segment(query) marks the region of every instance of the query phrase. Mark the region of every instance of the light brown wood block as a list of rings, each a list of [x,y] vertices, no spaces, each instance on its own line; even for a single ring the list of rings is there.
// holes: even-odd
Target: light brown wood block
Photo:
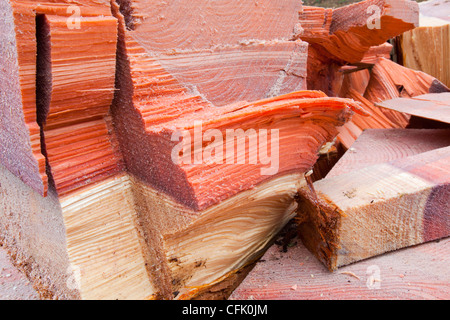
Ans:
[[[12,255],[15,263],[25,271],[42,298],[77,299],[143,299],[151,297],[156,291],[148,276],[131,194],[131,185],[126,175],[113,177],[59,199],[55,190],[51,188],[47,197],[42,197],[3,167],[0,167],[0,211],[0,240]]]
[[[300,235],[305,245],[331,270],[347,264],[390,251],[445,237],[450,234],[448,198],[449,194],[449,168],[450,146],[380,164],[377,164],[318,181],[300,191],[301,197],[299,204]]]

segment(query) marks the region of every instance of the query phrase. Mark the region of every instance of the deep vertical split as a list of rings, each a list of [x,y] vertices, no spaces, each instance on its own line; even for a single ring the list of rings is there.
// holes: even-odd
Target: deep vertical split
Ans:
[[[36,14],[36,45],[37,49],[36,54],[36,117],[40,130],[41,153],[45,157],[46,167],[46,172],[48,179],[49,187],[53,189],[55,185],[47,155],[45,140],[44,128],[49,111],[52,92],[52,76],[51,53],[51,43],[50,28],[45,14]]]
[[[125,25],[128,30],[134,30],[135,28],[135,23],[133,15],[133,9],[130,0],[115,0],[115,1],[119,6],[119,10],[120,12],[123,16],[125,21]]]
[[[51,56],[51,50],[50,27],[45,15],[41,14],[36,16],[36,39],[37,47],[36,70],[36,103],[37,121],[41,129],[45,124],[49,109],[51,98],[52,77]]]
[[[36,62],[36,117],[40,130],[41,153],[45,157],[46,167],[46,172],[48,179],[49,188],[55,189],[55,185],[47,155],[44,129],[50,106],[52,91],[52,76],[51,53],[51,44],[50,27],[45,14],[38,14],[36,17],[36,45],[37,49]]]

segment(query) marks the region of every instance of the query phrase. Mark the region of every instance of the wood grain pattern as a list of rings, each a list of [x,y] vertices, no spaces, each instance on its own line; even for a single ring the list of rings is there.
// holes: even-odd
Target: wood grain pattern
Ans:
[[[336,10],[305,10],[314,19],[302,25],[301,1],[207,1],[93,0],[53,0],[46,2],[4,0],[0,4],[6,24],[0,53],[5,53],[10,71],[0,71],[9,79],[0,88],[18,93],[2,98],[1,116],[5,115],[0,138],[8,148],[20,141],[19,157],[10,151],[2,152],[0,159],[12,172],[0,166],[0,211],[1,239],[32,278],[43,297],[96,299],[191,298],[253,261],[264,251],[275,235],[295,213],[297,206],[294,198],[303,181],[303,174],[313,166],[323,145],[331,142],[337,134],[336,128],[349,120],[352,114],[367,115],[361,104],[347,98],[330,98],[320,91],[306,91],[307,73],[325,61],[334,61],[317,83],[326,84],[330,92],[341,92],[343,74],[361,66],[340,67],[348,62],[381,65],[379,56],[386,57],[388,46],[379,46],[389,37],[414,26],[417,16],[415,3],[407,1],[373,0]],[[265,163],[244,163],[260,154],[255,146],[246,149],[242,157],[228,162],[226,153],[212,161],[199,161],[184,150],[219,146],[219,141],[191,141],[182,147],[184,163],[175,163],[171,157],[178,142],[172,139],[173,134],[181,131],[196,137],[196,122],[202,121],[201,135],[214,131],[225,138],[228,130],[272,130],[277,132],[277,150],[270,150],[271,156],[280,156],[273,174],[263,174]],[[414,166],[406,170],[397,163],[387,166],[390,171],[410,171],[426,181],[403,191],[420,193],[425,232],[406,234],[402,246],[436,238],[447,232],[445,162],[436,161],[433,172],[425,165]],[[373,106],[365,94],[374,86],[373,70],[369,80],[366,72],[347,77],[349,83],[365,80],[360,86],[345,91],[345,95],[353,95],[366,106]],[[367,32],[364,14],[347,20],[348,12],[363,13],[371,3],[382,8],[382,30]],[[72,3],[81,9],[80,28],[70,29],[67,24]],[[376,125],[405,120],[400,116],[383,115]],[[442,88],[424,76],[417,87]],[[50,181],[49,196],[43,198],[28,186],[44,195],[47,190],[45,168]],[[354,121],[352,129],[361,131],[366,123],[361,119]],[[307,71],[307,56],[316,58]],[[310,52],[302,34],[314,45]],[[303,33],[309,22],[313,34]],[[334,215],[331,224],[340,221]]]
[[[380,163],[388,162],[440,148],[450,145],[450,130],[442,129],[369,129],[364,131],[352,145],[351,149],[346,152],[329,172],[327,177],[333,177],[366,167],[372,165]]]
[[[306,90],[306,43],[299,41],[290,41],[298,12],[294,7],[301,8],[301,3],[294,1],[285,2],[281,5],[272,1],[262,4],[222,1],[213,8],[219,12],[229,10],[228,14],[205,16],[204,26],[198,30],[198,9],[206,7],[206,12],[213,9],[207,1],[198,1],[194,11],[187,15],[179,16],[179,6],[188,5],[184,2],[159,6],[153,1],[132,1],[128,3],[120,1],[121,7],[113,5],[113,10],[120,23],[120,39],[118,57],[118,72],[121,76],[118,86],[122,88],[115,100],[121,104],[132,99],[134,105],[144,117],[146,126],[156,125],[188,113],[199,111],[212,106],[221,106],[248,101],[254,101],[298,90]],[[221,45],[211,45],[207,38],[211,36],[202,30],[217,28],[222,31],[224,22],[236,24],[232,31],[219,33],[212,38]],[[266,21],[258,27],[264,20],[256,21],[255,17],[264,13],[269,19],[275,19],[283,28],[267,31]],[[164,18],[155,22],[157,16],[149,17],[147,12],[151,9],[160,12]],[[129,31],[124,26],[129,20],[135,21],[144,20]],[[255,16],[241,17],[242,12],[254,9]],[[184,36],[173,39],[167,34],[183,31]],[[192,32],[196,44],[186,40],[186,32]],[[175,26],[183,20],[185,24],[190,21],[188,28],[179,29]],[[247,27],[247,19],[255,24],[256,30]],[[266,6],[275,7],[274,11],[264,11]],[[251,38],[246,37],[247,32],[254,32]],[[166,35],[163,37],[156,36],[162,32]],[[283,20],[288,14],[292,18]],[[181,42],[178,46],[174,46],[174,42]],[[152,27],[153,33],[146,29]],[[167,22],[170,26],[164,27]]]
[[[440,93],[438,94],[428,94],[416,96],[412,98],[397,98],[377,103],[376,105],[385,109],[397,111],[424,118],[447,123],[450,123],[450,93]]]
[[[29,113],[28,120],[41,125],[42,153],[46,155],[49,166],[48,172],[54,184],[50,184],[49,195],[43,198],[2,166],[0,170],[0,212],[0,240],[9,250],[15,261],[29,276],[42,298],[77,299],[140,299],[151,298],[155,291],[147,272],[143,246],[138,227],[135,223],[136,215],[128,176],[122,172],[121,157],[117,149],[109,112],[109,108],[114,94],[117,30],[117,20],[111,16],[109,1],[88,1],[76,3],[81,15],[79,29],[68,28],[67,17],[71,14],[68,10],[73,1],[62,1],[42,3],[13,1],[13,10],[18,20],[11,22],[28,32],[16,31],[25,39],[18,42],[22,51],[30,57],[18,61],[19,69],[26,71],[28,76],[26,86],[22,83],[22,99],[29,99],[29,110],[23,105],[23,111]],[[36,85],[42,85],[39,98],[36,104]],[[2,1],[2,6],[10,2]]]
[[[199,92],[208,101],[215,106],[220,107],[238,101],[254,101],[265,97],[274,96],[300,90],[306,88],[306,71],[307,43],[300,41],[275,40],[271,41],[253,41],[248,44],[220,47],[213,50],[209,49],[198,49],[194,51],[176,51],[158,55],[157,60],[169,73],[191,92]]]
[[[333,60],[355,63],[360,62],[370,47],[381,44],[392,37],[417,26],[419,21],[419,12],[417,3],[411,1],[367,0],[336,9],[328,9],[304,6],[300,18],[300,23],[302,27],[296,36],[314,46],[318,46]],[[378,8],[379,28],[369,28],[368,24],[373,23],[371,16],[374,12],[373,7]]]
[[[194,211],[174,201],[170,198],[136,179],[132,179],[139,220],[145,231],[148,249],[152,253],[148,258],[148,266],[159,285],[160,293],[164,298],[190,299],[226,278],[260,256],[275,235],[295,214],[296,203],[293,198],[304,180],[301,174],[294,173],[280,176],[261,183],[249,190],[244,191],[202,211]]]
[[[155,291],[145,266],[144,251],[137,226],[133,198],[131,194],[131,185],[127,175],[113,177],[71,193],[68,197],[58,198],[55,190],[51,188],[48,196],[44,198],[24,184],[4,167],[0,167],[0,241],[13,257],[14,262],[29,278],[42,299],[145,299],[151,297]]]
[[[29,185],[42,194],[46,195],[48,178],[46,172],[45,145],[40,128],[48,119],[48,129],[79,122],[83,119],[104,116],[108,110],[114,93],[115,46],[116,40],[116,21],[111,15],[108,1],[84,2],[77,2],[77,7],[80,11],[80,29],[68,28],[67,19],[72,13],[67,9],[74,3],[70,1],[53,1],[38,3],[31,1],[2,1],[3,27],[14,25],[14,29],[5,29],[2,35],[10,38],[2,48],[9,62],[19,67],[1,69],[12,73],[3,77],[9,82],[2,82],[5,86],[2,102],[2,128],[0,136],[2,152],[2,163]],[[36,33],[37,18],[44,15],[52,16],[53,56],[38,61],[37,53],[40,46],[37,42]],[[44,93],[52,96],[47,99],[52,103],[52,107],[48,106],[40,107],[41,101],[48,98],[41,96],[36,101],[36,84],[44,85],[38,73],[37,64],[47,60],[51,60],[53,74],[43,74],[43,78],[52,78],[56,89],[50,92],[51,88],[43,89]],[[106,35],[101,38],[96,27],[101,28]],[[72,42],[77,40],[78,52]],[[50,50],[43,50],[44,55],[50,54]],[[104,59],[100,59],[99,51],[104,55]],[[73,85],[77,85],[78,89],[73,91]],[[92,49],[90,54],[87,49]]]
[[[136,226],[136,218],[134,204],[130,182],[127,175],[123,174],[92,185],[77,192],[72,192],[69,196],[60,198],[61,209],[66,231],[67,250],[70,263],[70,270],[77,281],[73,283],[73,288],[79,289],[81,299],[107,300],[114,299],[147,299],[157,292],[147,271],[139,230]]]
[[[160,52],[172,50],[175,48],[183,50],[211,48],[218,46],[236,45],[243,42],[257,40],[290,40],[294,34],[294,27],[298,22],[298,14],[302,7],[301,1],[293,0],[282,1],[278,0],[244,1],[220,0],[213,3],[201,0],[192,1],[184,0],[171,3],[145,0],[130,0],[131,9],[130,25],[143,47],[148,48],[153,52]]]
[[[197,11],[202,7],[207,13],[211,4],[206,1],[197,1],[198,6],[186,15],[180,16],[179,7],[175,11],[173,5],[148,1],[121,1],[113,10],[119,22],[119,33],[117,75],[117,90],[112,107],[113,122],[127,169],[132,176],[139,218],[144,227],[149,272],[155,276],[160,295],[166,298],[190,298],[242,267],[257,256],[268,242],[291,215],[292,194],[295,183],[289,179],[311,168],[323,143],[331,140],[336,133],[334,126],[347,121],[352,111],[364,113],[358,105],[347,99],[330,98],[318,91],[302,91],[288,92],[297,89],[305,89],[306,43],[291,39],[298,12],[286,10],[294,3],[290,1],[272,11],[265,11],[269,20],[275,17],[275,13],[282,19],[286,13],[296,18],[280,20],[281,29],[267,31],[260,21],[254,21],[251,29],[245,25],[263,11],[252,2],[218,1],[217,10],[228,10],[231,14],[204,16]],[[260,174],[261,164],[225,163],[225,151],[219,161],[194,163],[195,159],[183,152],[185,163],[172,163],[171,152],[178,142],[170,139],[175,132],[187,132],[194,138],[196,121],[202,123],[201,135],[214,129],[225,138],[227,129],[256,130],[279,129],[279,153],[282,158],[278,172],[271,177]],[[235,27],[227,33],[212,34],[200,30],[223,29],[223,22],[228,19],[234,20]],[[229,233],[233,228],[241,230],[250,221],[256,222],[249,232],[233,239]],[[183,149],[210,146],[208,142],[190,141]],[[275,181],[285,181],[290,180],[288,190],[283,189],[284,184],[274,187]],[[257,151],[246,149],[244,159],[251,159]],[[176,37],[171,43],[171,35],[182,31],[185,37]],[[262,2],[267,7],[275,6],[278,2]],[[243,12],[252,8],[253,14],[245,17]],[[149,9],[161,14],[149,17]],[[199,30],[197,14],[204,23]],[[289,38],[280,37],[280,33],[289,34]],[[215,250],[220,244],[224,245],[223,250]],[[178,30],[179,23],[188,26]],[[231,251],[242,253],[233,257]],[[166,37],[157,37],[163,31]],[[183,7],[187,2],[176,3]],[[252,39],[247,39],[250,30]]]
[[[118,69],[119,78],[118,89],[112,108],[114,122],[127,168],[133,175],[153,187],[168,194],[176,200],[196,210],[202,210],[237,193],[251,188],[266,178],[259,174],[260,165],[244,165],[212,163],[189,164],[174,165],[170,160],[172,148],[177,144],[170,140],[173,133],[178,130],[193,131],[194,121],[203,121],[202,135],[207,129],[216,129],[224,133],[228,129],[280,129],[280,153],[285,157],[278,174],[296,170],[302,171],[312,166],[315,156],[309,156],[308,152],[301,151],[302,137],[312,140],[305,136],[307,132],[316,136],[317,142],[312,142],[308,148],[314,154],[321,143],[331,138],[336,119],[346,120],[345,105],[352,101],[328,99],[318,92],[296,92],[275,98],[262,99],[251,102],[242,99],[247,95],[259,92],[254,98],[262,94],[277,81],[272,78],[270,87],[266,87],[261,83],[256,87],[267,88],[261,91],[250,90],[254,79],[237,93],[246,92],[243,96],[226,95],[226,100],[221,100],[221,104],[227,102],[227,104],[219,108],[205,98],[204,94],[208,95],[208,83],[202,91],[191,91],[180,79],[173,75],[175,70],[168,71],[161,62],[161,56],[148,55],[149,49],[142,44],[145,39],[135,36],[137,31],[129,31],[125,29],[126,17],[119,14],[120,8],[115,7],[116,13],[119,20],[122,40],[119,44]],[[230,51],[237,61],[243,58],[247,64],[246,51],[253,53],[262,52],[271,47],[271,42],[266,42],[239,49],[239,53]],[[201,50],[202,64],[213,65],[218,49],[208,53]],[[214,82],[216,70],[209,67],[200,78],[202,82],[209,81]],[[275,42],[273,46],[286,46],[290,51],[297,47],[303,48],[303,44],[295,42],[287,43]],[[188,67],[184,72],[192,78],[189,63],[201,63],[194,59],[184,59]],[[287,150],[294,136],[298,137],[295,143],[296,156]],[[302,128],[302,113],[309,125]],[[164,174],[170,165],[171,177]],[[182,53],[181,57],[188,54],[193,55],[192,51]],[[300,118],[294,119],[291,114],[297,114]],[[357,105],[351,103],[352,108],[359,109]],[[232,84],[226,84],[224,88],[231,88]],[[269,74],[265,74],[265,81],[270,78]],[[176,52],[172,59],[178,59]],[[224,80],[220,78],[217,87]],[[135,144],[137,140],[141,141],[141,145]],[[226,62],[216,62],[219,66]],[[260,63],[255,60],[251,65]],[[234,66],[230,72],[236,72]],[[227,72],[224,67],[220,72]],[[195,74],[202,72],[198,69]]]
[[[450,64],[447,59],[450,53],[449,41],[450,37],[450,23],[442,26],[422,26],[404,33],[401,38],[401,42],[404,65],[409,68],[422,71],[434,76],[448,86],[450,86]]]
[[[308,248],[331,270],[344,265],[393,250],[449,236],[450,230],[448,215],[450,211],[447,202],[442,200],[449,197],[449,170],[448,165],[450,146],[385,163],[368,166],[364,168],[321,180],[314,183],[315,192],[306,188],[299,193],[304,197],[300,201],[299,211],[300,219],[307,220],[299,226],[301,239]]]
[[[437,78],[448,87],[450,86],[450,65],[448,57],[450,53],[450,18],[448,14],[450,10],[450,6],[448,2],[443,0],[433,0],[420,3],[420,26],[403,34],[399,37],[399,41],[404,65],[409,68],[425,72]]]
[[[45,150],[51,172],[57,191],[61,196],[81,187],[98,182],[116,174],[122,170],[121,157],[114,148],[110,131],[113,128],[108,128],[106,119],[114,93],[117,23],[115,17],[87,17],[82,19],[79,29],[68,29],[66,17],[47,15],[42,23],[47,25],[48,33],[48,58],[51,75],[43,75],[51,78],[47,92],[43,92],[43,100],[48,100],[48,105],[41,106],[39,111],[45,144]],[[74,41],[78,44],[75,48]]]
[[[300,243],[291,247],[284,253],[281,247],[275,245],[271,247],[237,289],[230,295],[230,300],[370,300],[374,299],[383,300],[445,300],[450,298],[450,276],[448,270],[450,246],[450,238],[437,242],[433,242],[389,253],[340,268],[337,272],[331,273]]]
[[[47,187],[47,176],[45,172],[45,158],[41,152],[40,131],[36,117],[36,96],[35,92],[36,74],[36,62],[35,15],[25,6],[19,3],[7,1],[1,1],[0,6],[1,22],[0,41],[0,53],[2,57],[2,68],[0,68],[0,93],[0,162],[23,181],[42,195],[46,195]]]
[[[398,98],[409,98],[433,92],[448,92],[449,89],[437,79],[425,73],[403,67],[388,59],[384,58],[379,58],[371,69],[370,78],[363,94],[350,87],[350,90],[343,90],[343,96],[359,101],[372,115],[369,117],[362,117],[356,114],[349,123],[340,128],[339,141],[343,143],[346,148],[350,148],[355,139],[360,135],[363,130],[372,128],[374,129],[405,128],[410,123],[411,115],[403,111],[384,108],[380,108],[377,104],[387,100]]]
[[[293,171],[304,172],[309,170],[317,158],[317,152],[324,143],[333,139],[334,127],[349,117],[349,107],[360,108],[349,100],[324,97],[319,93],[305,91],[244,105],[205,110],[203,114],[196,113],[192,118],[186,117],[145,131],[137,126],[132,127],[139,139],[149,147],[143,148],[134,144],[135,136],[122,134],[119,137],[127,166],[131,173],[145,182],[170,195],[180,202],[196,210],[202,210],[237,193],[251,188],[258,183],[271,177],[260,173],[265,166],[261,161],[250,163],[250,158],[256,154],[256,149],[245,148],[245,163],[240,163],[236,160],[228,161],[224,150],[220,159],[216,159],[211,163],[204,161],[197,163],[191,158],[193,153],[189,153],[189,159],[184,159],[178,164],[171,163],[170,159],[172,150],[178,143],[170,140],[174,131],[188,132],[192,138],[195,121],[202,121],[202,134],[210,129],[219,131],[226,138],[226,130],[240,129],[244,131],[251,130],[279,130],[279,154],[283,160],[279,162],[279,167],[275,175],[279,175]],[[121,132],[129,132],[131,123],[124,113],[120,119],[116,117],[116,128]],[[173,173],[171,177],[167,177],[162,168],[166,168],[169,164]],[[196,148],[193,139],[184,147],[191,150]],[[158,150],[158,153],[144,153],[143,150]],[[317,98],[301,98],[303,95],[313,95]]]

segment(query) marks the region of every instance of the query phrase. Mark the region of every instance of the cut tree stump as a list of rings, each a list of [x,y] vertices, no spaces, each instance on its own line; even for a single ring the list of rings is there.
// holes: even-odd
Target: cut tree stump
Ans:
[[[13,39],[3,43],[8,51],[6,62],[18,66],[23,78],[12,75],[6,78],[17,81],[17,87],[1,92],[8,95],[21,94],[21,99],[1,104],[2,113],[10,110],[20,119],[25,113],[25,120],[16,126],[26,132],[25,122],[40,127],[40,151],[47,161],[46,175],[42,178],[43,190],[23,177],[36,177],[36,172],[23,167],[20,175],[10,168],[6,159],[0,166],[0,240],[33,282],[34,286],[43,298],[125,299],[130,298],[141,299],[151,296],[155,291],[149,280],[145,265],[128,177],[123,171],[121,156],[115,147],[108,114],[114,91],[115,58],[117,37],[117,21],[111,14],[108,1],[79,3],[80,23],[79,28],[68,28],[67,18],[71,16],[70,3],[40,3],[24,1],[1,1],[2,14],[7,14],[0,27],[10,26],[3,35]],[[20,148],[30,142],[15,140],[16,147],[11,147],[8,152],[20,157]],[[41,197],[45,190],[47,175],[49,180],[47,197]],[[33,141],[33,134],[30,130],[28,140]],[[1,129],[2,134],[9,131]]]
[[[130,13],[123,2],[115,13],[119,20],[120,40],[118,46],[117,91],[112,107],[113,122],[127,170],[131,176],[139,219],[148,247],[149,272],[154,276],[163,297],[190,298],[238,270],[261,255],[274,236],[295,213],[294,197],[303,180],[303,175],[314,165],[322,145],[333,140],[337,133],[335,127],[349,119],[350,110],[365,113],[349,99],[330,98],[318,91],[293,91],[306,88],[307,43],[300,40],[291,41],[301,3],[291,0],[281,6],[270,0],[260,4],[231,2],[223,5],[224,16],[203,16],[207,32],[199,33],[195,22],[209,6],[208,1],[199,1],[191,15],[180,15],[184,6],[193,6],[190,0],[158,7],[153,1],[134,1]],[[240,131],[243,139],[250,145],[261,132],[280,132],[277,141],[281,161],[273,174],[259,161],[257,147],[252,147],[238,155],[241,148],[234,148],[234,138],[224,151],[224,140],[230,130]],[[173,43],[161,41],[159,34],[173,34],[179,48],[173,51]],[[181,37],[176,36],[182,31],[174,25],[174,21],[189,25]],[[174,148],[178,148],[178,164],[170,161]],[[234,33],[223,32],[230,23],[234,26]],[[140,19],[149,12],[157,12],[156,16]],[[202,153],[202,146],[207,148],[210,157]],[[268,28],[268,22],[277,25],[278,29]],[[262,14],[269,20],[255,18]],[[196,139],[206,136],[206,141]],[[257,30],[250,37],[250,30]],[[178,141],[183,136],[183,145]],[[235,149],[230,157],[230,148]]]

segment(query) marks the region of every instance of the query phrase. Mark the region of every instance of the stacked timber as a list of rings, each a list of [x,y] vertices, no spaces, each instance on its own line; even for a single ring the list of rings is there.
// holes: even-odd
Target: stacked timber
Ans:
[[[403,250],[399,250],[342,267],[336,272],[331,273],[301,244],[294,245],[298,239],[292,239],[286,253],[278,246],[272,246],[258,262],[243,281],[232,293],[228,300],[251,300],[251,303],[261,304],[268,302],[255,300],[447,300],[449,296],[447,268],[450,260],[448,254],[450,247],[450,239],[430,242],[419,246]],[[242,303],[238,301],[232,301],[230,303]]]
[[[370,73],[361,74],[365,70],[357,71],[361,76],[354,76],[344,83],[343,90],[343,96],[351,98],[356,101],[360,101],[366,110],[371,113],[371,117],[360,117],[356,115],[352,119],[351,123],[344,125],[340,130],[339,141],[348,149],[363,130],[370,129],[406,128],[410,123],[411,115],[397,110],[381,109],[377,104],[383,101],[402,97],[409,98],[430,93],[448,92],[450,90],[438,80],[428,74],[403,67],[392,61],[385,58],[379,58],[372,68]],[[352,84],[362,78],[366,84],[364,91],[356,91],[356,86]]]
[[[418,4],[404,0],[367,0],[338,10],[303,7],[300,1],[221,1],[213,5],[207,0],[169,2],[144,0],[50,0],[38,3],[25,0],[0,0],[1,97],[0,102],[0,240],[44,298],[80,299],[192,299],[225,280],[261,256],[287,222],[297,215],[312,251],[323,251],[324,245],[314,241],[323,236],[327,246],[338,245],[336,236],[348,223],[333,211],[332,218],[298,212],[314,211],[321,199],[314,192],[328,177],[312,184],[307,177],[317,160],[341,149],[332,145],[337,136],[346,148],[366,127],[406,127],[410,115],[374,105],[388,99],[449,90],[434,77],[399,66],[388,59],[391,48],[385,41],[417,26]],[[449,149],[442,148],[383,165],[425,182],[405,191],[418,194],[423,203],[442,181],[418,177],[410,164],[443,159]],[[338,254],[334,246],[324,261],[333,270]],[[447,231],[443,229],[424,235],[424,240],[439,237]],[[372,21],[368,9],[377,7],[380,20]],[[426,162],[424,171],[438,170]],[[417,232],[418,224],[405,231]],[[413,244],[412,240],[394,248]],[[369,27],[368,18],[376,28]]]
[[[434,126],[438,126],[440,124],[444,127],[448,127],[450,123],[450,93],[431,93],[417,96],[410,98],[397,98],[384,101],[377,103],[376,105],[383,109],[397,111],[403,113],[408,114],[415,119],[414,123],[418,123],[418,119],[428,120],[428,125],[431,125],[432,121]]]
[[[390,60],[391,47],[387,40],[419,26],[419,8],[417,3],[408,1],[371,1],[367,0],[336,9],[330,9],[304,6],[300,18],[300,27],[297,33],[297,37],[309,43],[308,54],[308,89],[321,90],[329,95],[350,98],[361,103],[367,111],[371,113],[371,117],[354,116],[351,121],[339,129],[338,142],[348,149],[364,129],[405,128],[409,123],[409,115],[391,110],[381,110],[373,104],[398,97],[410,97],[423,94],[449,91],[446,85],[431,75],[404,67]],[[437,54],[445,60],[448,54],[441,50]]]

